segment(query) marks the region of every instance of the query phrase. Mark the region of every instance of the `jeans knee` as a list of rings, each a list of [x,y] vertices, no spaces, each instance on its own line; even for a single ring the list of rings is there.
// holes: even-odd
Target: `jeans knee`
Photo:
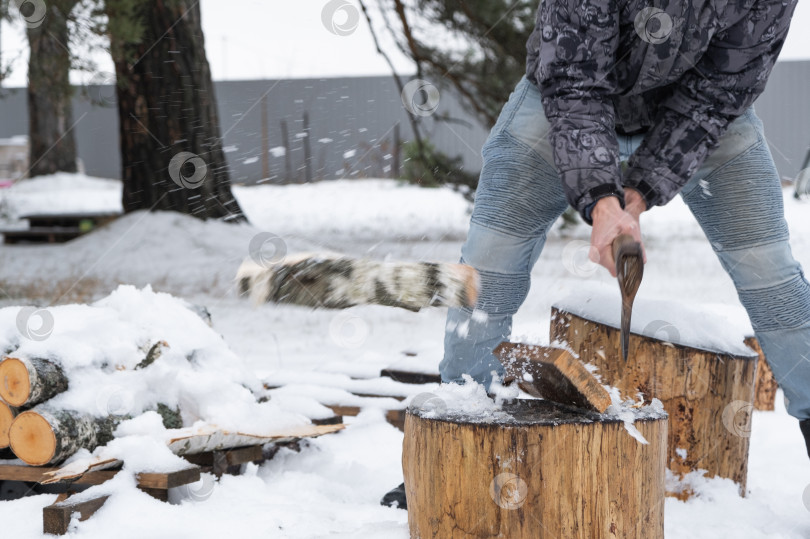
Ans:
[[[792,329],[810,326],[810,285],[805,278],[800,265],[793,258],[787,240],[780,242],[727,252],[718,252],[720,259],[735,283],[741,302],[747,310],[754,329],[758,331],[768,331],[784,329]]]

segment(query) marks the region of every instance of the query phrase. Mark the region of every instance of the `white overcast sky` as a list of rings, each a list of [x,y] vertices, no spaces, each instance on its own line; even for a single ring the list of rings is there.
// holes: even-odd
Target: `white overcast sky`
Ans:
[[[390,74],[390,68],[376,52],[364,18],[350,35],[335,35],[326,29],[321,15],[328,0],[200,0],[208,60],[215,80],[234,80],[272,78],[295,78]],[[13,61],[11,77],[4,82],[5,87],[17,87],[26,85],[27,46],[22,25],[2,22],[2,64]],[[810,59],[810,0],[799,2],[787,42],[782,52],[781,60]],[[411,72],[410,62],[388,46],[397,68],[402,73]],[[109,57],[103,53],[94,53],[93,57],[100,71],[113,71]],[[76,83],[89,81],[91,74],[76,74],[72,78]],[[345,23],[345,12],[337,12],[337,25]],[[366,4],[377,4],[372,0]]]

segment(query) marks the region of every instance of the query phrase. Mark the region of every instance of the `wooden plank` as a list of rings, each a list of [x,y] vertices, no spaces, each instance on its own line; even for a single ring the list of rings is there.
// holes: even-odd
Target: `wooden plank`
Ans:
[[[47,479],[46,473],[55,471],[59,469],[58,467],[35,467],[19,465],[9,465],[0,465],[0,480],[4,480],[34,482],[40,483]],[[98,485],[112,478],[120,470],[102,470],[88,472],[74,482],[75,484],[92,485]]]
[[[168,502],[168,489],[150,488],[139,486],[137,488],[156,499],[164,502]]]
[[[441,383],[441,377],[439,374],[415,372],[389,368],[381,369],[380,376],[383,377],[387,377],[399,382],[411,384]]]
[[[192,455],[187,455],[183,457],[190,462],[197,465],[211,468],[213,473],[218,476],[227,473],[236,473],[233,468],[249,462],[254,462],[263,460],[263,453],[261,445],[257,445],[225,450],[208,452]]]
[[[386,420],[392,425],[398,429],[404,432],[406,412],[406,409],[400,410],[390,410],[386,412]]]
[[[336,416],[329,417],[322,419],[311,419],[312,423],[316,425],[330,425],[339,424],[343,423],[343,417],[340,415],[334,415]]]
[[[81,502],[72,502],[68,499],[48,506],[43,509],[43,530],[45,534],[62,535],[66,534],[73,514],[78,513],[80,522],[86,520],[102,507],[107,500],[109,496],[104,496]]]
[[[138,485],[145,488],[164,489],[172,488],[196,482],[200,479],[201,471],[199,466],[194,465],[179,471],[164,473],[144,473],[138,474]]]
[[[329,405],[325,405],[329,408],[337,415],[344,416],[348,416],[352,417],[357,416],[360,412],[362,408],[355,406]]]

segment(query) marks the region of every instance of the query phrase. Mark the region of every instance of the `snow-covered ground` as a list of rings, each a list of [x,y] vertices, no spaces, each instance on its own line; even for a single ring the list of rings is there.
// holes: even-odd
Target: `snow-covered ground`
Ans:
[[[271,232],[277,247],[288,252],[327,250],[379,258],[457,261],[471,209],[461,196],[446,189],[421,189],[385,180],[356,180],[292,186],[235,187],[234,191],[252,225],[226,225],[169,213],[134,213],[68,244],[53,246],[0,246],[0,298],[0,306],[28,303],[43,306],[100,299],[123,283],[169,292],[210,308],[215,329],[261,379],[287,384],[283,397],[318,394],[326,384],[336,388],[336,399],[350,398],[348,392],[391,394],[398,388],[352,378],[374,378],[382,367],[396,366],[435,371],[441,354],[445,315],[441,308],[414,313],[379,307],[360,307],[338,312],[272,305],[254,308],[236,296],[232,276],[258,233]],[[172,493],[180,505],[168,506],[130,488],[113,497],[93,518],[76,526],[71,536],[79,538],[134,537],[215,537],[229,534],[244,537],[408,537],[406,512],[378,506],[380,496],[401,481],[401,433],[385,422],[382,409],[367,408],[343,432],[312,440],[298,453],[286,449],[261,467],[249,466],[244,476],[202,481],[197,490]],[[666,499],[666,538],[810,538],[810,502],[802,499],[810,484],[810,468],[797,423],[778,400],[775,413],[754,413],[747,498],[739,498],[733,485],[723,480],[698,481],[699,496],[687,503]],[[676,300],[723,310],[740,327],[739,305],[733,288],[683,202],[677,200],[642,217],[648,261],[639,297]],[[586,260],[589,228],[582,225],[566,230],[555,228],[533,273],[533,287],[515,322],[514,339],[546,342],[551,304],[595,282],[615,289],[615,280]],[[62,175],[25,182],[0,193],[16,213],[120,209],[118,181]],[[53,501],[53,494],[0,503],[0,520],[8,537],[41,537],[41,508]],[[786,190],[785,201],[794,253],[805,267],[810,267],[810,203],[794,201]]]

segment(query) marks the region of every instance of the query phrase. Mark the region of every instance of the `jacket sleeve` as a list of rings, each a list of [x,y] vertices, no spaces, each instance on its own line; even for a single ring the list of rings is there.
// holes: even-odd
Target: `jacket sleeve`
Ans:
[[[543,97],[543,106],[550,125],[550,140],[568,202],[589,222],[584,210],[601,197],[617,196],[624,205],[618,156],[618,146],[614,124],[614,111],[611,97],[615,89],[614,66],[619,37],[619,10],[615,0],[544,0],[539,7],[538,21],[542,29],[539,50],[539,62],[535,76]]]
[[[642,193],[648,206],[663,205],[673,198],[700,167],[711,150],[715,148],[730,122],[744,113],[762,92],[786,37],[796,0],[757,0],[751,9],[737,21],[714,36],[706,52],[692,69],[686,72],[675,86],[672,94],[662,105],[655,123],[629,161],[623,181],[624,187],[633,187]]]

